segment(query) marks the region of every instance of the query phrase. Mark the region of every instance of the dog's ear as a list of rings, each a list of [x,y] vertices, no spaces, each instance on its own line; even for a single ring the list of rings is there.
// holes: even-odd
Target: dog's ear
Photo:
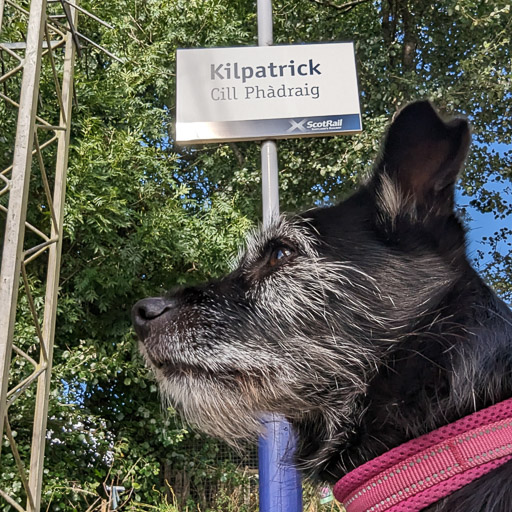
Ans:
[[[377,165],[373,179],[374,190],[377,196],[377,202],[388,216],[408,212],[415,215],[433,213],[438,215],[452,213],[454,204],[454,186],[467,154],[471,138],[469,125],[465,119],[456,119],[445,123],[439,116],[429,102],[421,101],[409,105],[399,112],[391,124],[385,139],[381,157]]]

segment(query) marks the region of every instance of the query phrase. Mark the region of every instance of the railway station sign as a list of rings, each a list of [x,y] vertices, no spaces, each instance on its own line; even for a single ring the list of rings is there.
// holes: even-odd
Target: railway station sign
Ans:
[[[177,51],[177,86],[176,143],[212,142],[334,135],[344,133],[354,133],[362,130],[356,69],[353,43],[336,43],[227,48],[183,49]]]

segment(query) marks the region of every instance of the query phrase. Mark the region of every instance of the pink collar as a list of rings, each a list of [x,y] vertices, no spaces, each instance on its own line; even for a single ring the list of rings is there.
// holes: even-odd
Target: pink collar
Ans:
[[[334,488],[334,495],[344,506],[347,512],[416,512],[441,499],[512,459],[512,398],[463,418],[395,448],[353,470],[337,482]]]

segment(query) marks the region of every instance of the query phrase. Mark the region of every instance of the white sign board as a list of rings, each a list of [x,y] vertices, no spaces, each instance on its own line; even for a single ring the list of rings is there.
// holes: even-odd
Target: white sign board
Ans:
[[[248,140],[305,136],[321,136],[357,132],[362,130],[353,43],[313,44],[230,48],[184,49],[177,51],[177,104],[176,143]]]

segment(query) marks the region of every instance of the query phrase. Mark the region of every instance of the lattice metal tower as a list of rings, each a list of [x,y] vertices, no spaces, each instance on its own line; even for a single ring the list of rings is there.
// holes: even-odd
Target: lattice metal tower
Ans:
[[[71,0],[0,0],[0,142],[7,152],[0,155],[0,232],[3,236],[0,279],[0,428],[3,449],[0,453],[0,465],[7,456],[16,463],[18,484],[8,490],[0,489],[0,509],[7,501],[16,511],[39,512],[52,361],[62,240],[63,213],[73,97],[73,75],[75,52],[80,50],[76,28],[78,10],[84,11]],[[9,418],[19,396],[25,392],[34,396],[31,451],[26,461],[19,453]],[[46,265],[46,281],[38,285],[37,290],[45,289],[43,296],[34,296],[30,265]],[[32,318],[33,330],[18,337],[16,320],[27,314]],[[40,216],[27,219],[27,206],[35,204]],[[44,108],[53,102],[54,108]]]

